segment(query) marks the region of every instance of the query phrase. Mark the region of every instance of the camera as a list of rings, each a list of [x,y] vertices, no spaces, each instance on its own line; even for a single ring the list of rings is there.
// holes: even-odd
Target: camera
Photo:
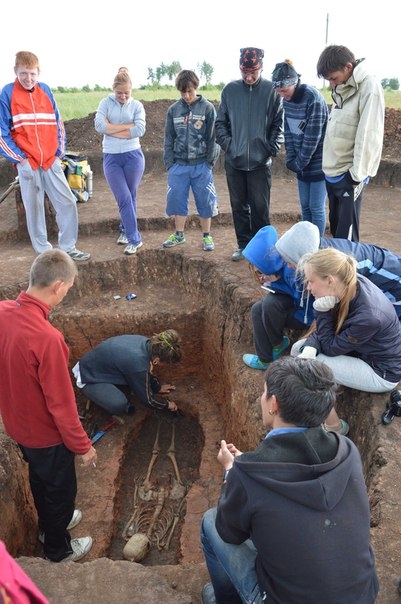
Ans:
[[[387,410],[382,415],[382,423],[386,425],[390,424],[394,417],[401,417],[401,391],[397,390],[393,390],[390,395],[390,400],[387,404]]]

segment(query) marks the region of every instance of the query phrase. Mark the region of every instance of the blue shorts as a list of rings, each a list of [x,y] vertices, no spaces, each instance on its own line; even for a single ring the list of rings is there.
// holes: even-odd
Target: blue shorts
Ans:
[[[217,202],[217,196],[213,178],[213,173],[211,167],[205,162],[193,165],[187,165],[173,164],[168,171],[167,203],[166,212],[167,216],[187,216],[189,213],[189,193],[191,188],[198,213],[201,218],[210,218],[216,214]]]

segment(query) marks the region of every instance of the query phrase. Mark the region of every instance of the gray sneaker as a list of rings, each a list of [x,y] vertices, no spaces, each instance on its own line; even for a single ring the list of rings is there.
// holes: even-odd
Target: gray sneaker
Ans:
[[[129,243],[127,238],[125,232],[120,232],[120,234],[117,240],[117,244],[120,245],[126,245]]]
[[[180,244],[185,244],[186,240],[184,235],[180,236],[178,236],[174,233],[168,237],[163,243],[163,247],[168,248],[173,247]]]
[[[135,254],[138,248],[139,249],[143,245],[142,241],[137,244],[128,244],[124,250],[124,254],[129,255]]]
[[[61,562],[72,561],[77,561],[81,559],[91,550],[93,543],[93,539],[89,536],[86,537],[78,538],[71,540],[71,546],[73,553],[61,560]]]
[[[232,255],[231,257],[232,261],[237,262],[241,261],[245,259],[245,257],[242,252],[242,249],[237,249]]]
[[[88,253],[78,250],[75,246],[73,249],[67,252],[67,253],[73,260],[78,261],[82,261],[87,260],[91,257],[90,253]]]

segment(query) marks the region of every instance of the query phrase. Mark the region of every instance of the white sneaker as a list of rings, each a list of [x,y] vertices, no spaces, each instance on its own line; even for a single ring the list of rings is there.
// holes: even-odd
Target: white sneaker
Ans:
[[[93,543],[93,539],[89,536],[86,537],[78,538],[71,540],[71,546],[73,553],[61,560],[61,562],[70,561],[77,561],[81,559],[91,550]]]
[[[79,524],[82,519],[82,513],[79,509],[75,509],[71,520],[67,527],[67,530],[70,530],[74,528]],[[38,538],[39,541],[43,544],[44,544],[45,538],[45,532],[43,531],[39,531]]]
[[[120,245],[126,245],[128,244],[128,240],[125,233],[124,232],[120,232],[120,234],[117,240],[117,244]]]
[[[137,249],[138,249],[143,246],[143,242],[142,241],[137,244],[129,244],[124,250],[124,254],[129,255],[136,253]]]
[[[82,513],[79,509],[75,509],[71,520],[67,527],[67,530],[70,530],[74,528],[79,524],[82,519]]]

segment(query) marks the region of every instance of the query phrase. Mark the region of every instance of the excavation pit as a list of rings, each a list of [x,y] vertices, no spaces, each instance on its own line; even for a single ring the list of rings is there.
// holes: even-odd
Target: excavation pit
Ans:
[[[221,486],[221,468],[216,459],[220,440],[224,438],[234,443],[242,450],[254,449],[264,436],[260,411],[260,396],[263,385],[263,373],[250,370],[242,362],[242,353],[252,350],[252,332],[249,309],[259,295],[246,266],[238,267],[190,247],[166,251],[150,246],[128,260],[122,255],[110,260],[91,262],[79,267],[79,278],[62,305],[51,313],[51,322],[63,332],[70,351],[70,368],[87,351],[108,337],[128,333],[152,334],[167,328],[174,328],[181,334],[184,354],[182,362],[159,371],[159,379],[177,386],[172,398],[184,414],[175,418],[144,408],[133,398],[137,411],[120,425],[115,425],[96,445],[99,459],[96,468],[81,468],[77,462],[78,484],[77,506],[84,512],[83,521],[73,531],[73,536],[93,535],[95,545],[82,564],[98,561],[102,558],[117,562],[123,561],[124,538],[123,531],[135,510],[135,488],[143,485],[154,447],[157,426],[161,420],[162,431],[159,454],[151,476],[153,494],[157,495],[161,486],[173,489],[180,481],[185,489],[185,498],[179,510],[168,548],[158,547],[157,537],[140,565],[145,568],[184,568],[189,564],[202,565],[204,561],[199,542],[199,527],[204,510],[216,504]],[[381,474],[388,462],[388,454],[383,446],[381,435],[389,436],[398,426],[382,427],[379,420],[386,399],[344,389],[339,393],[337,408],[350,424],[352,439],[360,449],[371,500],[373,536],[380,549],[388,515],[383,519],[383,483]],[[3,436],[2,465],[7,467],[9,498],[2,501],[0,510],[6,521],[3,537],[14,556],[42,557],[42,550],[37,540],[37,522],[28,486],[26,468],[12,442]],[[82,422],[89,434],[94,422],[100,427],[108,422],[108,415],[92,403]],[[167,497],[161,519],[168,536],[181,500]],[[172,462],[166,455],[171,444],[171,426],[175,424],[175,453],[180,474],[178,482]],[[79,413],[84,415],[86,400],[76,389]],[[157,498],[151,501],[147,521],[152,516]],[[136,298],[127,300],[128,293],[136,293]]]
[[[93,116],[66,123],[68,139],[74,149],[87,153],[95,167],[94,197],[88,204],[79,204],[79,247],[92,253],[92,260],[79,266],[80,282],[63,305],[52,314],[52,320],[60,326],[72,342],[71,365],[83,351],[105,338],[120,333],[163,328],[166,319],[182,331],[191,367],[195,362],[190,357],[194,341],[201,339],[198,373],[212,388],[213,403],[193,415],[204,435],[199,476],[188,493],[185,517],[180,535],[181,559],[178,565],[151,566],[107,558],[114,531],[115,502],[124,451],[125,431],[134,428],[131,424],[115,427],[98,446],[99,462],[97,470],[85,471],[78,466],[78,505],[84,512],[83,520],[73,533],[77,537],[96,529],[94,551],[78,564],[54,565],[32,555],[43,556],[37,543],[36,518],[27,482],[26,468],[14,443],[0,430],[0,490],[1,537],[10,552],[53,604],[108,604],[112,601],[139,603],[199,604],[201,587],[208,579],[199,546],[199,525],[203,510],[216,503],[221,483],[221,466],[215,461],[220,437],[232,438],[243,450],[254,448],[264,434],[260,424],[259,401],[263,376],[242,366],[242,353],[253,351],[249,309],[258,295],[244,263],[231,263],[230,256],[236,245],[224,172],[214,171],[222,215],[213,220],[213,236],[217,247],[212,254],[201,254],[199,226],[191,216],[186,245],[163,253],[161,243],[172,232],[173,224],[164,218],[166,177],[161,157],[163,118],[169,101],[163,101],[162,111],[156,112],[157,101],[147,105],[148,137],[145,148],[148,169],[141,184],[138,205],[144,244],[136,258],[122,259],[122,251],[116,244],[119,220],[118,212],[102,173],[101,160],[93,163]],[[387,395],[373,396],[346,390],[339,398],[338,407],[351,426],[350,438],[360,447],[369,484],[369,495],[372,507],[372,543],[375,551],[380,584],[378,604],[399,604],[397,585],[401,572],[400,539],[400,504],[401,480],[400,465],[401,419],[395,418],[390,426],[381,425],[381,415],[388,399]],[[367,188],[361,218],[362,239],[401,253],[398,230],[400,173],[399,160],[383,160],[378,175]],[[26,234],[19,230],[14,200],[10,198],[1,205],[1,299],[14,298],[26,285],[29,268],[35,256]],[[280,234],[300,218],[296,178],[278,167],[285,162],[281,152],[274,162],[271,220]],[[0,173],[3,189],[15,176],[8,162],[2,161]],[[168,374],[180,388],[195,381],[184,373],[184,380],[178,373]],[[138,409],[133,437],[140,434],[143,410]],[[159,169],[150,162],[150,151],[156,143]],[[91,512],[97,505],[102,511],[92,523]],[[133,292],[138,294],[136,301],[126,301],[124,295]],[[99,412],[97,419],[103,424],[109,417]],[[388,127],[388,135],[394,143],[394,127]],[[198,324],[198,331],[183,332]],[[384,209],[378,222],[377,208]],[[78,398],[80,410],[86,402]],[[382,156],[394,157],[387,150]],[[86,133],[86,141],[81,147],[81,140]],[[122,295],[116,303],[112,297]]]
[[[180,333],[183,343],[183,361],[158,373],[161,381],[174,383],[177,389],[170,398],[177,403],[183,414],[178,416],[146,409],[133,399],[138,412],[132,417],[126,416],[124,425],[115,425],[97,444],[99,459],[96,469],[78,468],[78,503],[85,516],[78,532],[93,535],[96,542],[89,558],[105,556],[121,560],[126,539],[134,532],[146,532],[157,502],[164,498],[162,509],[157,520],[163,527],[151,539],[152,546],[143,564],[176,564],[187,558],[200,560],[199,537],[192,521],[187,524],[186,517],[200,521],[201,513],[217,501],[221,473],[216,459],[220,438],[226,438],[243,450],[253,448],[263,436],[260,418],[259,400],[264,376],[238,363],[245,343],[252,341],[248,310],[253,302],[252,290],[233,281],[217,264],[205,262],[202,256],[188,258],[178,253],[143,251],[128,263],[124,257],[112,263],[90,263],[81,269],[79,279],[62,306],[53,312],[52,321],[63,333],[71,351],[71,366],[90,349],[106,338],[126,333],[152,334],[167,328],[174,328]],[[339,413],[346,406],[353,438],[360,448],[363,457],[366,476],[369,481],[377,460],[374,441],[371,436],[369,413],[358,416],[358,405],[350,405],[351,390],[339,395]],[[93,404],[85,416],[81,392],[77,389],[77,399],[84,426],[89,433],[94,422],[100,427],[108,421],[107,414]],[[123,532],[136,507],[140,509],[138,527],[129,534]],[[160,431],[159,448],[151,476],[146,476],[159,427]],[[164,548],[160,531],[165,529],[164,542],[168,537],[176,514],[176,527],[170,539],[170,548]],[[167,455],[175,431],[173,442],[179,475]],[[204,476],[204,463],[207,468],[214,467],[215,473]],[[32,526],[30,542],[34,542],[35,525]],[[127,293],[136,293],[136,298],[127,300]],[[174,487],[179,495],[171,497]],[[20,551],[27,556],[33,551]],[[148,496],[144,491],[144,482],[147,486]]]

